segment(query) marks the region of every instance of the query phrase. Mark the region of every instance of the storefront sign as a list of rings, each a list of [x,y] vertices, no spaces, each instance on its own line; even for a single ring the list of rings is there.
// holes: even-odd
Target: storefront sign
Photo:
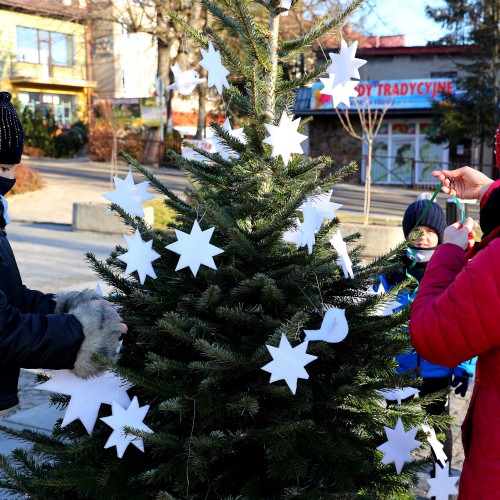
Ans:
[[[359,106],[368,106],[372,109],[380,109],[386,107],[393,109],[420,109],[431,108],[433,101],[442,99],[445,94],[456,94],[456,88],[454,80],[443,78],[441,79],[386,80],[372,81],[361,81],[356,88],[359,94],[357,99]],[[332,109],[332,100],[330,96],[319,93],[324,87],[322,83],[318,81],[312,86],[310,109]],[[354,99],[350,99],[352,108]]]

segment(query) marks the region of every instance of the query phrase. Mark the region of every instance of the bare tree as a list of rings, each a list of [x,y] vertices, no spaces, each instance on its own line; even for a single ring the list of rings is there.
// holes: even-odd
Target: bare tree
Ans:
[[[369,98],[364,98],[361,103],[355,98],[357,113],[359,118],[361,129],[361,133],[354,127],[347,108],[341,111],[337,108],[334,108],[344,129],[354,138],[363,142],[367,147],[367,156],[365,166],[365,180],[364,201],[363,224],[367,225],[368,223],[371,199],[371,179],[372,157],[373,145],[382,124],[385,116],[393,101],[388,102],[380,109],[371,109]]]

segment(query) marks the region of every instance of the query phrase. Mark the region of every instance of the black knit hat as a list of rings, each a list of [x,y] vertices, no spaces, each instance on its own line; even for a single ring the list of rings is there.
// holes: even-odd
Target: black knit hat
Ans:
[[[431,202],[428,210],[420,221],[418,222],[420,217],[429,203],[429,200],[417,200],[409,205],[406,210],[403,219],[402,225],[405,238],[409,237],[408,236],[415,227],[417,222],[419,226],[426,226],[431,228],[437,233],[440,244],[442,241],[443,233],[446,226],[444,211],[437,203]]]
[[[20,163],[24,145],[24,131],[16,111],[11,102],[11,94],[7,92],[0,92],[0,164],[5,164],[7,165]]]

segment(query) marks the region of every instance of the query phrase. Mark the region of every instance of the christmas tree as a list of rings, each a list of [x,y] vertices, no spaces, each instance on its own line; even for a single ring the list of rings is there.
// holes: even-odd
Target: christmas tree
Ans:
[[[202,1],[205,8],[237,45],[226,43],[221,30],[198,33],[172,13],[173,17],[213,60],[221,62],[214,77],[232,110],[237,110],[244,125],[239,131],[213,122],[218,153],[197,149],[199,160],[171,155],[193,182],[187,201],[176,196],[133,158],[123,155],[164,197],[165,202],[178,215],[168,230],[154,230],[142,221],[141,210],[117,196],[111,206],[131,228],[126,247],[117,247],[105,263],[88,256],[100,277],[114,288],[109,299],[118,304],[129,329],[124,337],[118,366],[101,359],[111,371],[86,386],[62,373],[47,382],[66,415],[49,436],[29,431],[1,430],[34,444],[30,453],[17,449],[11,457],[1,457],[2,487],[33,498],[357,498],[401,498],[409,492],[417,471],[427,460],[411,460],[410,451],[427,438],[417,426],[425,422],[440,431],[447,425],[447,418],[425,416],[418,400],[387,406],[379,391],[416,384],[413,378],[397,375],[394,357],[410,347],[406,331],[408,307],[388,316],[379,313],[402,289],[416,286],[409,280],[387,293],[375,292],[381,274],[391,269],[391,258],[404,247],[363,266],[355,236],[342,240],[330,189],[357,166],[350,165],[323,179],[318,173],[333,163],[329,157],[303,158],[299,144],[306,137],[291,112],[297,87],[315,81],[327,65],[291,81],[283,78],[282,66],[323,35],[339,29],[363,0],[354,0],[340,16],[320,18],[302,38],[279,41],[279,17],[286,9],[280,0],[245,2],[238,0]],[[412,436],[405,458],[391,452],[389,434],[402,429]],[[226,67],[239,85],[223,85]],[[108,383],[121,398],[110,399],[103,394]],[[89,386],[98,402],[92,418]],[[130,177],[120,184],[134,190],[134,180]],[[257,19],[249,4],[260,4]]]

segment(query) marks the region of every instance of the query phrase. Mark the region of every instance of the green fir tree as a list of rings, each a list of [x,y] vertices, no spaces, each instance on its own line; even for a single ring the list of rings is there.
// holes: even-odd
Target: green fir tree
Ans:
[[[367,265],[361,265],[358,237],[347,237],[355,278],[345,278],[329,239],[340,226],[337,218],[324,224],[318,232],[312,253],[285,242],[281,235],[294,226],[305,197],[325,193],[356,167],[350,164],[325,180],[318,173],[333,161],[326,157],[308,159],[296,154],[288,164],[272,154],[272,148],[262,142],[268,135],[264,124],[277,124],[284,110],[291,116],[297,87],[315,81],[326,66],[293,81],[283,79],[282,66],[319,38],[340,28],[363,0],[354,0],[338,17],[323,17],[301,38],[278,42],[281,0],[259,0],[258,19],[268,22],[258,23],[248,5],[240,0],[202,1],[218,25],[199,34],[172,13],[188,35],[206,49],[210,40],[222,54],[223,63],[243,86],[230,86],[225,101],[244,118],[245,145],[216,124],[212,124],[219,138],[240,157],[236,160],[198,150],[206,161],[189,160],[172,153],[172,157],[193,181],[187,202],[175,195],[132,158],[122,155],[164,195],[165,203],[178,214],[169,230],[155,230],[113,205],[132,230],[137,229],[161,257],[152,263],[158,279],[147,278],[142,286],[135,274],[124,276],[125,264],[117,258],[127,250],[118,246],[105,263],[88,256],[99,275],[114,288],[111,299],[122,306],[120,313],[130,328],[124,337],[120,363],[109,368],[135,384],[128,392],[150,408],[144,421],[155,433],[128,431],[143,438],[145,452],[130,445],[120,459],[115,448],[103,449],[112,429],[99,419],[90,437],[78,420],[61,429],[59,422],[51,436],[2,428],[4,432],[33,443],[33,452],[15,451],[11,457],[0,457],[1,487],[31,498],[167,499],[390,498],[408,498],[418,469],[429,460],[409,462],[398,475],[393,463],[383,465],[379,446],[387,441],[384,426],[394,428],[399,417],[407,430],[425,421],[441,432],[449,423],[449,417],[426,417],[418,400],[388,407],[376,390],[416,384],[414,379],[396,374],[395,355],[409,348],[407,332],[408,308],[389,316],[377,316],[375,308],[395,297],[398,287],[385,295],[369,295],[365,292],[378,281],[377,276],[391,269],[391,259],[403,246]],[[341,343],[309,342],[306,353],[318,357],[304,367],[310,378],[298,380],[295,395],[282,379],[270,384],[270,374],[261,368],[273,360],[266,345],[277,347],[283,334],[295,348],[304,340],[304,329],[318,330],[327,307],[344,308],[350,332]],[[196,220],[203,230],[215,227],[210,243],[224,250],[215,257],[216,270],[202,265],[195,277],[189,268],[175,271],[180,256],[164,247],[178,241],[174,229],[189,233]],[[239,40],[238,50],[224,42],[224,33]],[[99,417],[110,416],[110,407],[102,404]],[[69,398],[59,395],[53,399],[64,407]],[[400,287],[414,288],[410,280]],[[426,441],[420,429],[416,439]]]

